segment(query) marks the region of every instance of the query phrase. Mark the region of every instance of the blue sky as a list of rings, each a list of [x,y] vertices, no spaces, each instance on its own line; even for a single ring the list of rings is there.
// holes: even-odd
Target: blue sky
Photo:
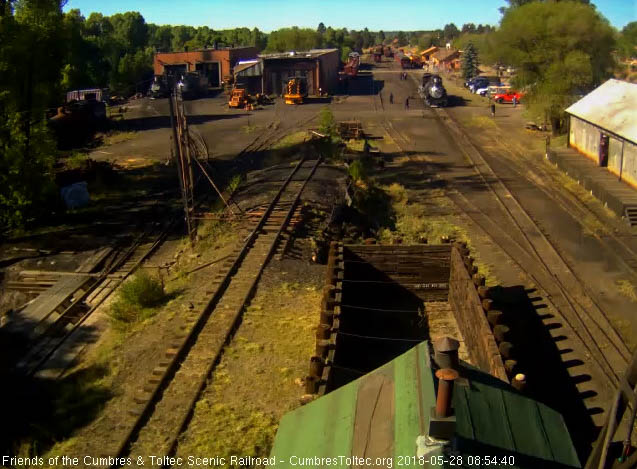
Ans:
[[[222,29],[240,26],[257,27],[266,32],[286,26],[316,27],[321,21],[327,26],[361,29],[367,27],[371,30],[423,30],[440,28],[453,21],[458,27],[470,22],[496,25],[500,18],[498,8],[506,4],[504,0],[291,0],[86,0],[68,0],[65,9],[79,8],[86,17],[95,10],[106,15],[127,11],[139,11],[148,22],[159,24],[182,24],[196,26],[206,25],[214,29]],[[620,28],[629,22],[637,20],[637,0],[593,0],[598,10],[616,27]]]

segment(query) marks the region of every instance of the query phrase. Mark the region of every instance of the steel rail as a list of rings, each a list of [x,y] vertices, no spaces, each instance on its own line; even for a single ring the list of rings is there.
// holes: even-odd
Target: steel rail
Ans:
[[[150,392],[146,401],[140,404],[135,418],[118,444],[116,450],[112,455],[118,458],[126,457],[133,450],[133,446],[143,428],[151,419],[169,386],[175,382],[176,374],[189,355],[207,324],[214,316],[215,308],[222,300],[232,280],[238,273],[242,263],[250,252],[258,245],[258,237],[266,225],[271,215],[281,202],[281,198],[297,172],[303,165],[307,158],[303,158],[295,167],[283,183],[254,228],[242,244],[237,256],[218,283],[214,292],[189,329],[185,334],[178,349],[173,354],[169,364],[165,366],[162,375],[153,379],[157,383]],[[250,298],[267,263],[274,251],[281,234],[294,213],[297,204],[306,185],[323,159],[319,157],[290,204],[286,201],[287,216],[279,223],[279,228],[268,248],[266,259],[252,278],[252,284],[230,328],[225,333],[224,345],[230,340],[240,316]],[[208,368],[203,371],[203,379],[199,381],[194,397],[175,424],[170,440],[165,446],[171,455],[176,449],[177,439],[187,426],[198,397],[205,388],[208,378],[213,371],[223,352],[223,346],[208,362]],[[111,468],[122,467],[118,463],[111,466]]]

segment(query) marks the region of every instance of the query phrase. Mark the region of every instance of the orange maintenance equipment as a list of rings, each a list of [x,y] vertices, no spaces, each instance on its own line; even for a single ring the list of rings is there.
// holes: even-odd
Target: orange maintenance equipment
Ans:
[[[286,104],[302,104],[304,99],[308,95],[307,88],[307,83],[305,79],[301,77],[294,77],[289,80],[286,87],[284,97]]]
[[[228,104],[230,108],[244,108],[247,103],[247,94],[245,89],[241,88],[235,88],[233,90]]]

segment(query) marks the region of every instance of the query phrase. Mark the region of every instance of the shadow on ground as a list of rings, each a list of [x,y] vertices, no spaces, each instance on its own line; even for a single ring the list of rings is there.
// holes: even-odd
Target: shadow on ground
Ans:
[[[32,456],[42,454],[56,442],[68,438],[76,430],[87,424],[97,416],[103,406],[112,396],[103,379],[110,373],[106,364],[95,365],[73,372],[58,380],[33,377],[13,370],[16,348],[23,348],[23,338],[15,332],[8,332],[7,328],[0,328],[0,355],[3,359],[0,363],[0,380],[3,384],[0,388],[0,411],[6,424],[0,425],[0,453],[8,455]],[[97,339],[96,332],[92,333],[89,326],[87,332],[92,341]]]
[[[591,381],[591,377],[586,374],[571,376],[568,369],[584,364],[585,357],[563,360],[563,355],[573,351],[569,349],[561,348],[559,343],[567,337],[562,335],[552,336],[550,331],[559,329],[563,326],[548,312],[542,298],[536,295],[536,291],[521,286],[491,288],[490,293],[496,307],[504,313],[504,322],[511,330],[506,339],[513,343],[519,371],[527,376],[527,394],[561,413],[569,430],[580,460],[585,461],[590,450],[590,445],[597,435],[598,430],[590,417],[603,411],[598,408],[586,408],[586,399],[596,396],[593,390],[580,393],[575,384]]]

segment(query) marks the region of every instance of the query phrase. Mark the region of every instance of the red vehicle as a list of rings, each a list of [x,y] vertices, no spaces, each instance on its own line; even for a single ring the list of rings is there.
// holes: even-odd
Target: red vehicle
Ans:
[[[512,103],[515,97],[516,103],[520,103],[524,95],[520,92],[508,90],[507,92],[494,94],[493,97],[494,101],[498,103]]]

